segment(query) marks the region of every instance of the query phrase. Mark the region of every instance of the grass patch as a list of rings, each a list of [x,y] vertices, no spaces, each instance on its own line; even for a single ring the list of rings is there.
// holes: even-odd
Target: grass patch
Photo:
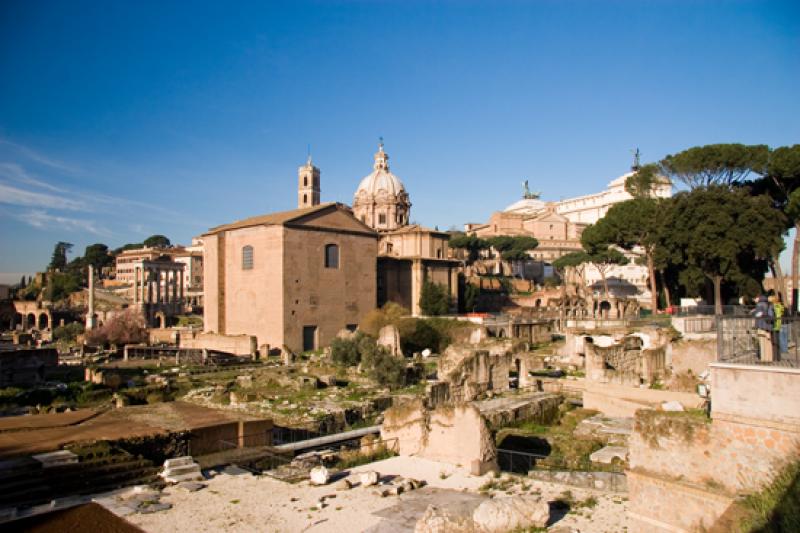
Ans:
[[[745,497],[739,504],[745,511],[745,516],[740,525],[740,532],[757,533],[773,533],[793,531],[800,531],[800,462],[795,462],[782,470],[776,477],[771,484],[759,492]]]
[[[347,452],[342,452],[339,456],[339,461],[334,465],[334,469],[344,470],[386,459],[396,456],[398,454],[381,445],[378,449],[369,453],[360,453],[359,451]]]

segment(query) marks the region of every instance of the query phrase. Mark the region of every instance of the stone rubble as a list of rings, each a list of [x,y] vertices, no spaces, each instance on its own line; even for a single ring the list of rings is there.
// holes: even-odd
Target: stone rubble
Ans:
[[[195,462],[191,456],[184,456],[165,460],[163,470],[158,474],[168,483],[179,483],[185,481],[201,481],[204,479],[198,463]]]
[[[309,476],[310,480],[313,485],[326,485],[330,479],[330,475],[328,469],[323,466],[318,466],[311,469]]]

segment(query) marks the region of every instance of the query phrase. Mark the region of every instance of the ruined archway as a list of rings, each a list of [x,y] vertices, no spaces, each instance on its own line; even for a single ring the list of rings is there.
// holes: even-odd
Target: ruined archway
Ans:
[[[155,314],[154,319],[155,319],[156,327],[161,329],[166,328],[166,317],[164,312],[160,311]]]
[[[15,330],[19,327],[22,327],[23,319],[23,315],[20,313],[15,313],[13,316],[11,323],[11,330]]]
[[[38,329],[42,330],[46,330],[49,326],[49,317],[46,313],[42,313],[39,317],[38,324]]]
[[[34,329],[36,326],[36,317],[34,313],[28,313],[25,318],[26,318],[26,324],[25,329]]]

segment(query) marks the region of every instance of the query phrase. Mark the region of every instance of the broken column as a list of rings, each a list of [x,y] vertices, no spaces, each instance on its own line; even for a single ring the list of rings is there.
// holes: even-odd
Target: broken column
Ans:
[[[387,325],[380,329],[377,344],[380,346],[384,346],[389,352],[389,353],[395,357],[404,357],[401,349],[400,336],[396,326],[392,325]]]
[[[93,265],[88,265],[88,307],[86,316],[85,329],[88,331],[95,329],[96,325],[94,298],[94,269]]]

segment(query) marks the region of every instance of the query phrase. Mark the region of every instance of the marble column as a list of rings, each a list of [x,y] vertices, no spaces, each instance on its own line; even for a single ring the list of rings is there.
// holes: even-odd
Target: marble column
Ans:
[[[185,296],[184,291],[184,278],[183,271],[180,272],[179,285],[179,301],[182,307],[184,304],[184,300]]]
[[[134,265],[133,274],[133,303],[137,305],[139,300],[138,295],[138,268]]]

